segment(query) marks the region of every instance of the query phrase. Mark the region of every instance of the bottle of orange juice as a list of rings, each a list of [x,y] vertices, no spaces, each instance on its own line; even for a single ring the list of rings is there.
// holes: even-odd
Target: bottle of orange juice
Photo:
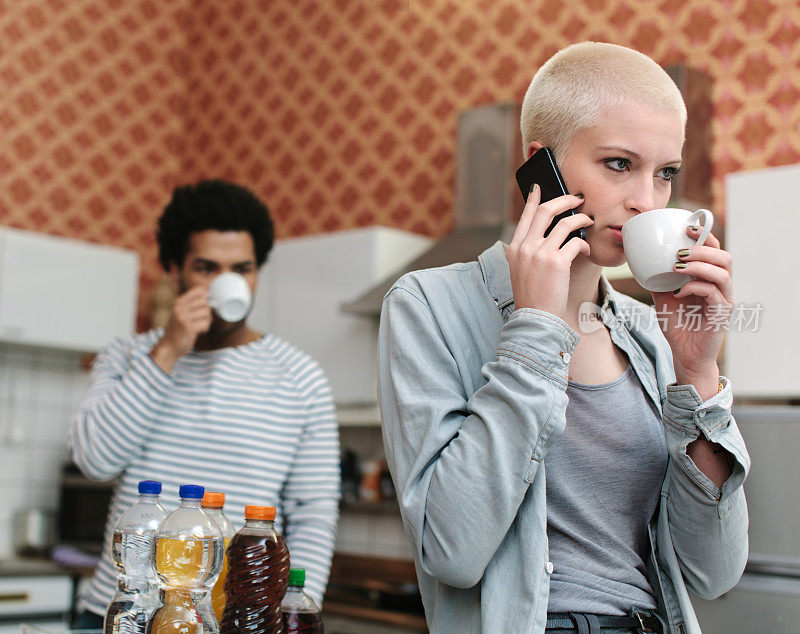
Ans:
[[[204,487],[196,485],[182,485],[180,489],[181,504],[160,523],[155,540],[155,567],[160,583],[163,607],[155,613],[151,622],[150,634],[168,634],[178,627],[182,618],[187,618],[186,630],[176,630],[190,634],[194,632],[198,604],[210,593],[220,573],[224,554],[222,533],[217,522],[201,508],[201,501],[204,495]],[[218,628],[212,613],[213,624],[201,620],[199,633]]]
[[[197,609],[189,591],[183,589],[165,588],[160,591],[161,600],[163,605],[152,616],[148,630],[148,634],[204,634],[204,623],[201,615]]]
[[[224,539],[224,548],[226,552],[230,541],[236,531],[232,523],[223,512],[225,497],[224,493],[207,491],[202,500],[202,508],[216,521],[220,528]],[[211,597],[212,607],[218,621],[221,621],[223,611],[225,603],[224,583],[227,575],[228,566],[227,557],[225,557],[219,577],[212,590]]]

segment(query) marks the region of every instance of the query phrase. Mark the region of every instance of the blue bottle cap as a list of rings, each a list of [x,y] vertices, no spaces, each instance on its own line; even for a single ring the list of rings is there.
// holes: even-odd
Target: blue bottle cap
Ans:
[[[138,490],[139,494],[160,495],[162,488],[161,482],[150,480],[139,481]]]
[[[197,485],[181,485],[179,488],[179,498],[201,499],[203,498],[205,490],[203,486]]]

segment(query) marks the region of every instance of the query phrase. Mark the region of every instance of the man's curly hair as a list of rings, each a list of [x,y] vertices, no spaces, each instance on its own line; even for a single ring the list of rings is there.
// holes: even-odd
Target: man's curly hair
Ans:
[[[247,188],[222,180],[212,180],[203,180],[193,185],[187,185],[176,188],[158,223],[157,238],[159,250],[159,259],[164,269],[168,271],[171,263],[182,266],[189,249],[189,239],[191,234],[208,230],[225,231],[248,231],[253,239],[257,264],[259,267],[265,262],[274,242],[274,227],[268,208]]]

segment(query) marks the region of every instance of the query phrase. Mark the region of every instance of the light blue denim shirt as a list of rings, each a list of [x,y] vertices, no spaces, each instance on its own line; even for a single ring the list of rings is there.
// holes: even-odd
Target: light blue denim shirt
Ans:
[[[379,335],[379,394],[387,459],[396,486],[405,527],[411,541],[428,624],[432,634],[524,634],[545,632],[551,565],[548,559],[545,471],[547,453],[565,428],[567,369],[579,335],[557,316],[534,309],[515,310],[504,244],[497,243],[473,262],[411,273],[401,278],[385,296]],[[601,316],[615,344],[626,353],[643,386],[661,413],[669,460],[658,510],[650,525],[651,554],[647,571],[671,634],[697,634],[701,632],[686,590],[705,598],[714,598],[735,586],[748,559],[747,510],[742,484],[749,469],[749,456],[731,413],[732,391],[727,378],[722,391],[704,403],[693,386],[675,385],[671,351],[655,321],[624,317],[652,309],[611,289],[606,280]],[[685,450],[700,434],[728,450],[735,458],[731,477],[719,488],[697,468]]]

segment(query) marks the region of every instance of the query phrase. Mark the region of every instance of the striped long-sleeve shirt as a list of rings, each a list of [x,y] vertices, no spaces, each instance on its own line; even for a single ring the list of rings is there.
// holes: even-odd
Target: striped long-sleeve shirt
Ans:
[[[106,525],[104,550],[93,579],[81,597],[79,608],[103,615],[116,587],[116,577],[110,555],[113,527],[122,513],[136,501],[139,480],[151,479],[163,482],[162,502],[169,511],[178,506],[178,485],[191,482],[226,494],[225,512],[237,529],[243,525],[245,504],[277,506],[276,528],[286,537],[292,567],[306,568],[306,591],[320,604],[327,583],[338,515],[339,483],[339,439],[331,390],[325,374],[315,361],[278,337],[269,334],[251,344],[205,352],[193,352],[179,359],[170,375],[165,374],[148,354],[164,331],[155,330],[114,341],[94,362],[87,394],[70,427],[69,443],[73,459],[89,478],[106,479],[122,474],[112,499]]]

